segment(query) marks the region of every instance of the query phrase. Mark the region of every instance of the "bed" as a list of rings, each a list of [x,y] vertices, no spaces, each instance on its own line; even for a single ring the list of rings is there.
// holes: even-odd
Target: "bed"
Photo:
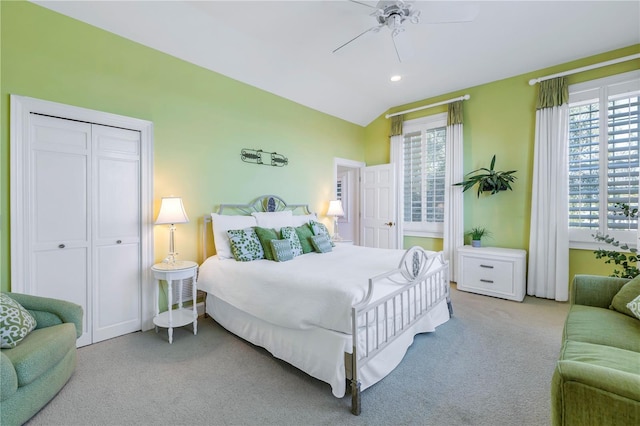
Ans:
[[[203,230],[203,251],[206,259],[199,268],[198,287],[207,293],[206,312],[223,327],[251,343],[265,348],[274,356],[329,384],[335,397],[343,397],[349,386],[352,400],[351,411],[357,415],[361,413],[361,392],[386,376],[400,363],[416,334],[433,331],[452,316],[448,264],[441,253],[426,251],[418,247],[402,250],[377,249],[337,243],[323,251],[311,251],[279,262],[274,251],[275,261],[262,258],[236,260],[235,239],[238,230],[254,231],[280,230],[279,235],[290,235],[290,228],[297,230],[312,228],[312,241],[327,242],[328,232],[306,205],[288,204],[279,197],[267,194],[248,204],[222,204],[217,213],[206,215]],[[216,255],[207,258],[207,241],[215,239]],[[302,233],[299,239],[306,239],[306,234]]]

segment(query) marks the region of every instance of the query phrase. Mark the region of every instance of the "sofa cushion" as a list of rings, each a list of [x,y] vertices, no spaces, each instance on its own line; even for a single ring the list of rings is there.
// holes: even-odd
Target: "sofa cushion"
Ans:
[[[3,350],[2,353],[8,357],[16,371],[19,387],[27,385],[35,380],[47,371],[59,363],[68,353],[70,348],[75,348],[76,342],[76,333],[75,326],[70,322],[41,329],[37,329],[33,331],[15,348]]]
[[[1,339],[0,348],[13,348],[25,338],[37,325],[36,321],[32,315],[19,303],[7,295],[3,293],[0,296],[0,335]]]
[[[566,340],[561,351],[560,359],[566,361],[573,361],[595,365],[633,374],[640,376],[640,353],[614,347],[582,342]]]
[[[610,308],[629,316],[636,318],[632,311],[626,306],[637,297],[640,296],[640,276],[637,276],[623,286],[613,298],[611,304]]]
[[[579,305],[572,305],[568,315],[563,333],[564,339],[581,342],[610,346],[631,351],[640,352],[640,321],[610,309]]]

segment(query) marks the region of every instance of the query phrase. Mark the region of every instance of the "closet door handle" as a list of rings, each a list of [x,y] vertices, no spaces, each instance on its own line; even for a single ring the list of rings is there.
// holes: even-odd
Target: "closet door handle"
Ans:
[[[481,264],[480,266],[483,268],[487,268],[492,269],[495,267],[491,265],[487,265]]]
[[[62,249],[65,248],[65,244],[60,244],[59,243],[58,248]]]

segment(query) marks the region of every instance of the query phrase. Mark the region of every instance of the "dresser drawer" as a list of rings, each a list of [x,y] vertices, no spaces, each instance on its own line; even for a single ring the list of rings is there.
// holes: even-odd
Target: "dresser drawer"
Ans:
[[[513,293],[514,280],[513,273],[513,262],[500,261],[491,259],[484,259],[468,257],[463,260],[464,285],[469,288],[484,289],[497,292],[511,294]]]
[[[526,265],[526,251],[517,249],[495,248],[474,248],[466,246],[458,248],[457,283],[458,290],[471,292],[518,301],[522,301],[525,295],[526,283],[525,271]]]

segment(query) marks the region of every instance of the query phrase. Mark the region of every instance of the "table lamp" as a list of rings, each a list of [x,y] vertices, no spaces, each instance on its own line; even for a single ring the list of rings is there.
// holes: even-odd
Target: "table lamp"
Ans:
[[[189,220],[180,197],[163,197],[162,200],[160,210],[155,224],[169,224],[170,235],[169,246],[169,251],[168,255],[163,262],[174,265],[178,254],[175,250],[174,231],[175,233],[175,224],[188,223]]]
[[[329,207],[327,212],[327,216],[333,216],[334,220],[334,234],[333,239],[336,241],[342,240],[338,232],[338,217],[344,217],[344,212],[341,200],[333,200],[329,202]]]

